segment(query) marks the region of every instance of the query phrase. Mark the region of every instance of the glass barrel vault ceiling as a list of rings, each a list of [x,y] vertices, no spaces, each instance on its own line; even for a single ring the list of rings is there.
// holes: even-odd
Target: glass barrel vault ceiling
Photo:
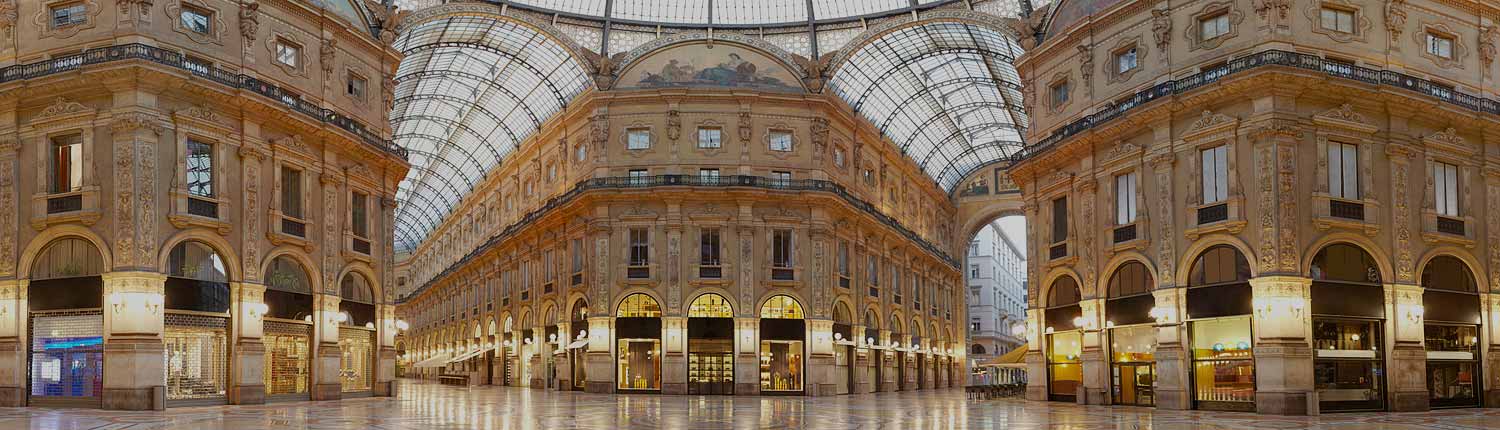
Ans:
[[[606,17],[617,20],[676,25],[762,25],[799,24],[811,19],[817,21],[841,20],[874,15],[884,15],[932,5],[952,2],[961,0],[691,0],[510,0],[505,2],[532,8],[601,19]]]
[[[458,15],[414,23],[392,44],[405,55],[397,73],[396,101],[391,117],[396,142],[410,151],[411,170],[397,191],[395,247],[400,251],[414,250],[446,219],[465,196],[541,125],[594,85],[588,68],[552,37],[506,19],[477,15]],[[934,22],[894,30],[860,46],[834,69],[826,91],[845,100],[945,190],[951,191],[963,176],[987,164],[1007,158],[1021,149],[1027,118],[1022,109],[1019,77],[1012,63],[1023,52],[1009,34],[984,26],[958,22]],[[692,21],[685,18],[692,7],[715,10],[713,19],[737,19],[749,22],[804,19],[808,4],[820,21],[826,16],[856,17],[919,4],[939,4],[948,0],[913,2],[906,0],[611,0],[615,15],[636,13],[633,19]],[[580,15],[603,15],[606,0],[515,0],[510,3]],[[738,15],[716,11],[739,8]],[[1013,0],[990,0],[1013,6]]]
[[[829,88],[870,121],[905,154],[910,157],[945,190],[952,190],[964,175],[983,165],[1009,157],[1023,147],[1022,135],[1027,123],[1020,92],[1020,79],[1012,61],[1023,52],[1010,37],[994,29],[954,22],[940,22],[904,28],[887,34],[861,47],[834,71]]]
[[[561,45],[530,28],[513,22],[478,16],[458,16],[422,22],[405,31],[392,45],[405,55],[396,75],[395,106],[391,115],[395,142],[408,149],[412,170],[400,184],[397,194],[395,245],[398,250],[414,250],[484,178],[541,125],[575,97],[593,85],[586,68]]]

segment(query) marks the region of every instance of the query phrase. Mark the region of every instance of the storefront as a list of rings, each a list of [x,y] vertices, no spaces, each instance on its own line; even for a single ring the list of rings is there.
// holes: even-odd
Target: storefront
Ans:
[[[626,297],[619,306],[615,322],[617,374],[617,390],[623,392],[659,392],[661,388],[662,350],[662,313],[658,302],[648,295],[637,293]]]
[[[265,349],[263,379],[267,401],[309,400],[314,304],[308,277],[300,264],[284,255],[274,259],[266,272],[267,288],[264,298],[268,310],[263,320],[263,342]]]
[[[188,241],[177,245],[169,254],[164,298],[165,314],[163,337],[165,350],[166,400],[169,406],[223,404],[227,402],[228,358],[228,334],[231,294],[224,263],[213,249],[201,243]]]
[[[1047,307],[1044,311],[1046,342],[1047,375],[1048,398],[1053,401],[1076,402],[1081,388],[1083,375],[1081,359],[1082,345],[1082,332],[1077,321],[1081,318],[1080,293],[1076,280],[1068,276],[1062,276],[1053,282],[1049,289]]]
[[[506,316],[501,328],[501,336],[500,347],[498,351],[499,359],[500,363],[497,377],[499,381],[497,385],[510,386],[516,386],[516,363],[518,352],[517,344],[519,341],[513,331],[513,321],[510,316]]]
[[[688,394],[723,395],[734,395],[734,328],[733,311],[726,299],[718,294],[706,293],[693,300],[688,311],[688,388]]]
[[[890,337],[891,341],[888,346],[890,349],[889,355],[893,361],[895,381],[894,388],[897,391],[904,391],[909,389],[907,379],[908,374],[907,367],[908,354],[906,348],[909,337],[905,332],[900,321],[893,318],[890,325]]]
[[[1187,310],[1190,344],[1192,348],[1194,405],[1198,410],[1255,411],[1255,387],[1252,326],[1252,292],[1249,282],[1251,272],[1247,261],[1236,248],[1226,245],[1217,245],[1204,251],[1193,264],[1189,277],[1187,296]]]
[[[568,361],[570,368],[571,383],[570,391],[584,391],[587,379],[586,367],[586,357],[588,350],[588,343],[587,330],[589,326],[588,321],[588,309],[586,300],[579,299],[574,305],[570,313],[570,329],[577,334],[567,346]]]
[[[802,307],[793,297],[782,295],[769,298],[761,308],[760,317],[760,361],[759,365],[760,389],[763,394],[803,394],[806,350],[805,345],[806,327]]]
[[[374,291],[367,279],[359,273],[348,273],[340,283],[340,308],[339,344],[341,353],[340,368],[341,389],[345,397],[371,394],[375,372],[376,336],[375,324],[376,318],[375,298]]]
[[[1311,268],[1312,335],[1314,351],[1314,388],[1318,394],[1319,410],[1323,412],[1346,411],[1380,411],[1386,408],[1385,396],[1384,329],[1385,308],[1384,291],[1379,269],[1373,258],[1361,248],[1348,244],[1333,244],[1322,249],[1314,258]]]
[[[103,269],[102,258],[91,242],[78,238],[63,238],[48,244],[33,264],[28,287],[27,305],[29,310],[29,406],[102,407],[104,321],[101,273]]]
[[[912,362],[912,367],[916,374],[914,383],[909,389],[922,389],[928,387],[928,383],[929,377],[927,372],[930,359],[924,340],[921,321],[915,318],[912,323],[912,335],[908,344],[909,356]]]
[[[887,354],[882,345],[878,344],[880,339],[879,330],[879,321],[873,311],[867,311],[865,317],[865,344],[868,348],[864,351],[868,356],[869,373],[872,377],[870,383],[869,392],[879,392],[883,390]]]
[[[1429,407],[1437,408],[1480,407],[1480,396],[1483,392],[1480,359],[1481,309],[1477,286],[1469,267],[1459,259],[1448,256],[1440,256],[1432,259],[1422,270],[1423,302],[1424,306],[1426,362],[1426,379],[1429,392]]]
[[[1151,292],[1154,284],[1152,275],[1144,264],[1134,261],[1121,265],[1112,275],[1108,285],[1108,298],[1105,303],[1106,324],[1110,362],[1111,404],[1154,406],[1155,402],[1154,384],[1156,377],[1154,353],[1156,345],[1156,330],[1149,310],[1155,306],[1155,299]]]
[[[836,373],[835,377],[835,394],[851,394],[855,386],[855,345],[851,314],[847,305],[842,302],[837,302],[834,307],[834,321],[833,328],[835,364]]]

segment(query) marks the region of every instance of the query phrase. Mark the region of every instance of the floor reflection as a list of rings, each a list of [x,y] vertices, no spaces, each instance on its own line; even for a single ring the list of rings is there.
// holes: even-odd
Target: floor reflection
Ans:
[[[1500,429],[1500,409],[1443,410],[1425,413],[1371,413],[1326,415],[1315,417],[1283,417],[1236,413],[1185,411],[1158,411],[1150,408],[1087,406],[1012,400],[969,401],[960,389],[827,397],[614,395],[548,391],[503,387],[460,388],[403,380],[400,399],[374,398],[326,402],[279,403],[270,405],[176,408],[162,412],[126,412],[77,409],[0,408],[0,429],[380,429],[384,430],[471,429],[491,430],[616,429],[897,429],[1193,429]]]

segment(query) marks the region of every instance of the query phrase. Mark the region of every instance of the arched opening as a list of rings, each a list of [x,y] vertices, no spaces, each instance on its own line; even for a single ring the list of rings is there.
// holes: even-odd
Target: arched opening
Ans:
[[[1193,379],[1195,407],[1199,409],[1243,411],[1254,411],[1255,386],[1252,330],[1251,332],[1252,293],[1249,283],[1251,272],[1247,259],[1236,247],[1221,244],[1213,246],[1200,253],[1192,265],[1189,274],[1187,297],[1187,318],[1193,353]]]
[[[1075,402],[1082,387],[1082,373],[1081,358],[1083,321],[1080,301],[1081,293],[1075,279],[1067,274],[1054,279],[1048,290],[1044,315],[1046,337],[1049,399],[1054,401]]]
[[[867,310],[865,314],[865,341],[863,345],[867,348],[870,355],[869,364],[869,370],[873,376],[871,384],[860,392],[873,392],[884,391],[886,373],[885,369],[888,359],[887,346],[878,344],[880,340],[879,332],[881,327],[878,316],[873,310]]]
[[[163,329],[166,375],[166,399],[171,406],[198,404],[221,404],[227,401],[229,311],[231,302],[229,282],[224,261],[212,247],[198,241],[183,241],[170,250],[168,256],[164,303],[166,310]]]
[[[852,314],[847,303],[840,301],[835,303],[833,311],[833,328],[832,332],[835,356],[835,390],[837,394],[850,394],[855,386],[853,361],[855,356],[855,345],[853,327]]]
[[[273,259],[266,272],[266,290],[264,300],[268,308],[266,315],[263,319],[263,342],[265,346],[263,381],[268,399],[283,400],[308,400],[309,394],[314,305],[310,278],[303,265],[288,255],[282,255]]]
[[[973,368],[977,379],[983,381],[1011,370],[982,364],[1003,352],[1026,347],[1025,331],[1027,322],[1026,311],[1028,306],[1027,237],[1027,218],[1020,215],[1009,215],[987,220],[976,228],[966,248],[963,278],[968,291],[964,295],[968,312],[967,337],[969,342],[986,345],[987,355],[968,355],[968,363],[961,363],[954,371]],[[1011,205],[1020,209],[1020,193],[1003,168],[985,168],[971,175],[958,193],[960,204]],[[966,337],[961,331],[954,338]],[[1013,214],[1019,210],[1002,212]]]
[[[928,386],[929,377],[928,372],[931,354],[930,347],[931,338],[924,338],[924,325],[920,318],[914,317],[911,324],[912,330],[908,349],[912,352],[908,357],[915,372],[915,382],[910,389],[921,389]]]
[[[30,374],[29,405],[44,406],[102,407],[104,318],[101,274],[104,270],[103,257],[91,241],[77,237],[65,237],[53,241],[45,246],[32,264],[27,300],[29,312]]]
[[[688,310],[688,394],[729,395],[734,394],[734,324],[732,307],[723,296],[713,293],[705,293],[694,299]]]
[[[803,309],[797,299],[784,295],[776,295],[767,300],[760,308],[760,389],[762,393],[803,393],[806,350],[805,345],[806,328]]]
[[[1477,407],[1481,404],[1480,396],[1483,391],[1480,360],[1479,341],[1482,325],[1481,300],[1475,277],[1465,262],[1453,256],[1443,255],[1431,259],[1422,270],[1421,284],[1424,289],[1423,297],[1424,343],[1427,352],[1426,375],[1429,394],[1429,406],[1434,408]]]
[[[1377,411],[1385,409],[1385,371],[1383,359],[1385,306],[1383,283],[1375,259],[1360,247],[1347,243],[1335,243],[1322,248],[1313,258],[1309,275],[1312,279],[1311,292],[1312,335],[1315,352],[1314,368],[1315,386],[1319,396],[1319,408],[1323,411]]]
[[[586,357],[588,350],[588,311],[587,299],[580,298],[574,302],[569,313],[569,322],[570,330],[575,333],[572,340],[567,346],[571,368],[572,383],[570,389],[576,391],[583,391],[587,380],[586,365]]]
[[[501,368],[500,372],[501,384],[507,386],[512,386],[516,385],[515,379],[516,375],[516,367],[517,345],[518,341],[515,337],[513,329],[514,322],[511,316],[507,315],[504,319],[500,329],[501,343],[502,347],[500,351],[501,359]]]
[[[898,391],[906,390],[908,385],[907,378],[909,373],[906,369],[907,352],[906,347],[911,346],[904,342],[909,339],[901,319],[893,315],[889,322],[890,342],[888,346],[893,352],[894,362],[889,364],[895,367],[894,371],[895,380],[890,382],[891,386],[891,390]]]
[[[657,391],[661,390],[662,346],[662,311],[658,302],[650,296],[642,293],[633,293],[622,300],[616,312],[616,327],[618,375],[617,390],[622,391]]]
[[[376,301],[374,291],[370,282],[364,275],[352,271],[345,274],[340,283],[340,324],[338,333],[341,356],[341,383],[343,392],[356,395],[369,393],[373,385],[375,369],[376,339]]]
[[[1154,395],[1156,331],[1150,313],[1156,302],[1151,292],[1154,285],[1154,279],[1148,268],[1140,261],[1130,261],[1118,267],[1111,276],[1107,288],[1107,298],[1105,304],[1106,327],[1108,336],[1107,344],[1111,363],[1111,396],[1114,404],[1154,406]]]
[[[986,349],[983,345],[978,344],[974,344],[971,348],[971,354],[976,355],[982,355],[987,354]]]

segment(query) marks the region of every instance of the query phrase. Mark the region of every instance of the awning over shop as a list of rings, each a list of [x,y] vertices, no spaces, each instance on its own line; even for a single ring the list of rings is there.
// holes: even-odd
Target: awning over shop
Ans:
[[[448,363],[451,363],[464,361],[479,355],[487,351],[486,349],[476,349],[476,350],[460,355],[448,361]]]
[[[452,354],[446,353],[442,353],[418,362],[413,365],[414,368],[433,367],[441,367],[447,364],[452,356]]]
[[[588,339],[582,339],[580,340],[576,340],[571,343],[567,345],[567,349],[576,349],[584,347],[588,344]]]
[[[1010,367],[1021,368],[1025,366],[1024,360],[1024,356],[1029,348],[1024,345],[1007,353],[989,360],[980,363],[976,366],[983,367]]]

